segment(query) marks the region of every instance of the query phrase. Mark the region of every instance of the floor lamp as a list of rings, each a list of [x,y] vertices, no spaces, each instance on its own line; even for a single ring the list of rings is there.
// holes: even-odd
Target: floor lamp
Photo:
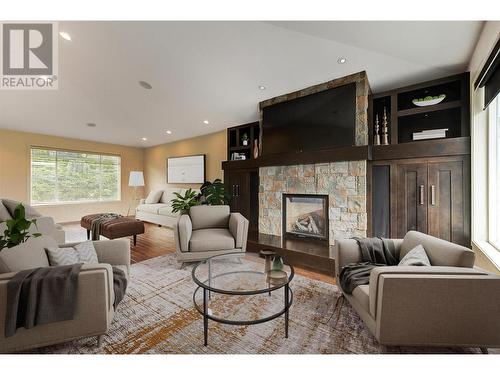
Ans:
[[[130,211],[132,203],[133,202],[137,201],[137,189],[138,187],[142,187],[146,184],[144,184],[144,179],[143,172],[141,171],[130,171],[129,180],[129,185],[130,187],[134,187],[134,195],[133,200],[129,203],[129,207],[127,212],[127,216],[129,216]]]

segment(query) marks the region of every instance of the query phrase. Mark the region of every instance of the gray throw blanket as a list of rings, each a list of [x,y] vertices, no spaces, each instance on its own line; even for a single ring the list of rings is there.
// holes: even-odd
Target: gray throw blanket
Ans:
[[[120,217],[122,217],[122,215],[111,213],[106,213],[100,215],[94,219],[92,221],[91,226],[92,240],[96,241],[100,239],[100,229],[102,224],[108,221],[116,219]]]
[[[115,312],[118,305],[123,298],[125,294],[127,286],[127,279],[125,273],[121,270],[115,267],[112,267],[113,271],[113,283],[114,293],[115,297],[113,307],[114,305]]]
[[[13,336],[19,326],[28,329],[38,325],[73,319],[76,303],[78,280],[81,264],[40,268],[20,271],[7,283],[7,301],[5,323],[5,337]]]
[[[368,284],[372,269],[376,267],[397,265],[398,261],[396,257],[394,242],[391,240],[379,238],[354,238],[358,243],[361,250],[362,258],[362,262],[348,264],[342,268],[339,276],[340,280],[340,284],[343,291],[349,294],[359,285]]]

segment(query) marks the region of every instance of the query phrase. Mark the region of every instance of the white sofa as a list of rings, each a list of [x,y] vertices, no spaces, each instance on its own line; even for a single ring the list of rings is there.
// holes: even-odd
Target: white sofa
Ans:
[[[148,222],[167,227],[174,227],[180,217],[179,213],[172,213],[172,207],[171,200],[175,198],[174,192],[184,195],[188,189],[180,188],[164,188],[158,202],[154,203],[146,203],[146,199],[141,199],[136,209],[136,219],[143,221]],[[200,190],[192,189],[198,193]]]

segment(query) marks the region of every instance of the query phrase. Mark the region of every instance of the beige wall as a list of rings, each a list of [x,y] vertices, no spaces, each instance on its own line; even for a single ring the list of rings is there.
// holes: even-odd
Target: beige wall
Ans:
[[[140,148],[130,147],[65,138],[5,130],[0,129],[0,198],[11,198],[29,203],[29,185],[30,163],[29,152],[31,146],[43,146],[55,148],[93,152],[99,152],[121,155],[121,201],[116,202],[89,203],[62,205],[38,206],[37,208],[42,214],[53,217],[58,222],[78,221],[85,214],[101,212],[114,212],[126,215],[129,203],[133,196],[133,190],[128,185],[129,171],[134,170],[143,170],[143,158],[144,150]]]
[[[206,178],[211,181],[217,178],[222,179],[223,175],[221,167],[221,162],[226,160],[226,131],[220,131],[215,133],[152,147],[145,149],[144,156],[144,166],[146,189],[146,195],[150,190],[159,189],[169,185],[166,182],[166,161],[168,157],[173,157],[195,155],[202,154],[206,154]],[[179,184],[172,184],[170,186],[199,188],[201,185]]]

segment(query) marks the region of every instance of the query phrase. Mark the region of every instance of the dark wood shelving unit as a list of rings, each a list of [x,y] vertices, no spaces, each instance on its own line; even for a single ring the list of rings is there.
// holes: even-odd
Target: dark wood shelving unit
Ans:
[[[388,125],[389,144],[393,145],[401,143],[409,144],[415,142],[421,142],[421,140],[413,140],[413,133],[426,130],[441,129],[448,129],[446,138],[468,137],[470,133],[470,109],[469,100],[470,76],[468,72],[443,78],[372,95],[369,101],[370,127],[369,131],[370,139],[370,144],[374,145],[374,130],[376,115],[379,119],[380,131],[382,127],[383,108],[386,109]],[[430,106],[419,107],[412,103],[413,99],[422,98],[428,96],[436,96],[442,94],[446,95],[443,102]]]
[[[259,142],[260,129],[259,122],[250,123],[228,128],[227,131],[227,160],[232,160],[237,162],[251,160],[253,159],[253,150],[255,141]],[[245,154],[246,160],[233,160],[232,155],[235,153]],[[248,138],[248,144],[244,146],[242,138],[245,134]]]
[[[368,224],[368,235],[395,238],[401,238],[408,230],[416,230],[433,235],[446,240],[470,247],[470,156],[471,150],[470,127],[470,76],[468,72],[372,95],[369,100],[370,140],[371,157],[368,162]],[[388,120],[389,145],[374,145],[374,129],[375,117],[378,112],[381,127],[381,116],[385,106]],[[422,140],[413,140],[413,133],[435,129],[447,129],[446,138],[438,138]],[[446,95],[442,102],[431,106],[418,107],[413,103],[413,99],[442,95]]]

